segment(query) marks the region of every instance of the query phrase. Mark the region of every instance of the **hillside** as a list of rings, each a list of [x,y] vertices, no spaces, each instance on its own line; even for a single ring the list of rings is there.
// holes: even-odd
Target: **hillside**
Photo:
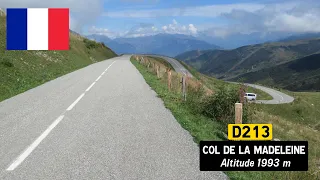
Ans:
[[[104,42],[108,46],[114,50],[118,54],[128,53],[145,54],[156,54],[170,56],[175,56],[181,53],[192,50],[197,49],[201,50],[212,49],[220,49],[220,47],[213,45],[201,40],[199,40],[191,36],[182,35],[176,34],[156,34],[158,35],[140,37],[130,38],[118,38],[111,40],[108,37],[100,35],[90,35],[86,37],[93,39],[100,42]]]
[[[198,70],[203,73],[214,76],[220,78],[230,79],[242,74],[262,69],[271,67],[316,53],[320,53],[320,38],[316,38],[314,39],[300,40],[287,42],[283,42],[269,43],[246,46],[231,50],[221,50],[199,51],[193,51],[184,53],[177,56],[174,58],[184,61],[188,64],[194,66]]]
[[[255,83],[259,83],[280,88],[282,88],[294,91],[320,91],[320,54],[315,54],[302,58],[283,64],[270,68],[263,69],[258,71],[254,72],[247,73],[231,80],[236,81],[234,80],[242,79],[246,82]]]
[[[91,41],[71,32],[70,33],[70,51],[6,51],[6,20],[5,16],[0,16],[0,91],[0,101],[18,94],[51,80],[75,70],[86,66],[90,64],[116,56],[114,52],[102,44]]]

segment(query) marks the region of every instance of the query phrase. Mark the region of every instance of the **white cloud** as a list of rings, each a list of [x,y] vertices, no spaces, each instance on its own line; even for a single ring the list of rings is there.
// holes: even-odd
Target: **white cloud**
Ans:
[[[266,4],[263,8],[257,11],[253,11],[239,10],[235,9],[228,13],[221,14],[221,17],[225,18],[225,21],[230,23],[219,26],[212,24],[211,27],[201,28],[201,31],[204,31],[207,35],[219,37],[225,37],[234,34],[238,33],[245,34],[249,34],[255,32],[261,32],[261,34],[265,34],[271,32],[284,32],[293,33],[316,32],[320,32],[320,7],[318,2],[314,1],[311,3],[300,2],[294,1],[295,2],[286,3]]]
[[[189,31],[193,34],[197,34],[197,29],[193,24],[189,24]]]
[[[4,8],[52,8],[57,7],[70,8],[70,27],[71,29],[76,31],[81,32],[83,26],[92,24],[94,21],[103,11],[102,6],[103,8],[103,0],[1,0],[1,7]]]
[[[198,29],[196,28],[194,24],[185,25],[179,24],[176,20],[172,20],[172,24],[165,25],[160,28],[158,28],[152,24],[144,23],[137,24],[136,26],[132,27],[129,31],[116,33],[106,28],[98,28],[94,26],[93,26],[89,29],[88,34],[94,34],[105,35],[109,37],[109,38],[124,37],[138,37],[154,35],[161,33],[176,34],[195,35],[198,33]]]
[[[191,24],[188,25],[188,29],[186,26],[186,25],[179,24],[174,18],[172,21],[172,24],[169,24],[162,27],[163,33],[176,34],[180,34],[193,35],[197,34],[197,27],[196,29],[195,25]]]
[[[116,32],[110,31],[109,29],[105,28],[100,28],[93,26],[89,28],[88,31],[89,34],[93,34],[104,35],[110,38],[115,38],[119,36],[120,36],[120,34]]]
[[[166,17],[183,16],[192,16],[211,17],[215,17],[219,16],[224,13],[228,13],[235,9],[244,10],[251,12],[253,12],[263,8],[265,6],[261,4],[247,3],[243,3],[241,4],[235,4],[213,5],[201,6],[191,7],[173,8],[163,9],[141,10],[129,10],[119,11],[109,12],[104,15],[111,17],[128,17],[137,18],[154,17],[158,17],[162,16]]]
[[[165,32],[168,28],[167,26],[163,26],[162,28]]]

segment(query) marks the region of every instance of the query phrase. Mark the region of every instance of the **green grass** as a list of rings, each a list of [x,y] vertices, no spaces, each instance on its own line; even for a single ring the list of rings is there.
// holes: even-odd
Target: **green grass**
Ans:
[[[206,85],[207,86],[212,89],[216,89],[216,87],[218,87],[222,85],[228,85],[232,86],[232,84],[230,84],[212,77],[204,75],[200,73],[192,67],[188,65],[182,61],[179,61],[194,77],[200,80],[201,78]],[[257,96],[257,100],[271,100],[273,99],[272,96],[265,92],[258,89],[252,87],[248,87],[247,92],[255,93],[259,96]]]
[[[257,100],[271,100],[273,99],[272,96],[265,92],[259,89],[254,88],[252,87],[248,87],[247,93],[248,92],[257,94]]]
[[[116,54],[102,44],[87,40],[77,36],[77,35],[70,33],[70,51],[6,51],[6,19],[4,16],[0,16],[0,88],[0,101],[4,100],[42,84],[63,75],[84,67],[90,64],[116,56]]]
[[[305,172],[279,172],[243,171],[225,172],[230,179],[241,180],[255,179],[260,180],[268,179],[277,180],[287,179],[292,180],[315,180],[320,179],[320,123],[319,119],[320,115],[320,93],[300,93],[286,92],[295,97],[296,99],[293,103],[276,105],[252,104],[252,108],[255,112],[251,118],[249,123],[269,123],[273,124],[273,137],[284,141],[291,140],[300,140],[309,142],[309,171]],[[146,67],[140,64],[133,59],[132,62],[142,74],[146,81],[157,93],[159,97],[163,100],[165,105],[173,114],[182,127],[189,131],[197,143],[202,140],[222,140],[225,138],[221,134],[225,127],[224,124],[218,121],[214,121],[206,116],[198,113],[195,113],[191,106],[181,100],[181,95],[168,91],[166,84],[159,79],[152,73],[149,72]],[[207,87],[212,88],[216,91],[226,83],[224,82],[195,72],[199,78]],[[228,83],[228,87],[233,86]]]

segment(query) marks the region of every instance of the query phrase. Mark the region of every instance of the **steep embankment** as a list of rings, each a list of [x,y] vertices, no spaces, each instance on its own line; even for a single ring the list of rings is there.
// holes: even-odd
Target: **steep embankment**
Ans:
[[[320,91],[320,54],[315,54],[300,59],[294,60],[290,62],[270,68],[263,69],[255,72],[250,72],[233,79],[232,80],[242,79],[246,82],[255,83],[259,83],[286,89],[294,91]]]
[[[103,44],[88,40],[74,33],[70,32],[70,51],[6,51],[6,16],[0,16],[0,90],[0,101],[13,96],[51,80],[75,70],[96,62],[116,56],[115,53]]]

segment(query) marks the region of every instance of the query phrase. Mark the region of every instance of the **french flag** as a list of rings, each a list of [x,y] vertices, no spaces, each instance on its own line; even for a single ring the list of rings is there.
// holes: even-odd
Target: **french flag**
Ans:
[[[7,8],[7,50],[69,50],[69,8]]]

